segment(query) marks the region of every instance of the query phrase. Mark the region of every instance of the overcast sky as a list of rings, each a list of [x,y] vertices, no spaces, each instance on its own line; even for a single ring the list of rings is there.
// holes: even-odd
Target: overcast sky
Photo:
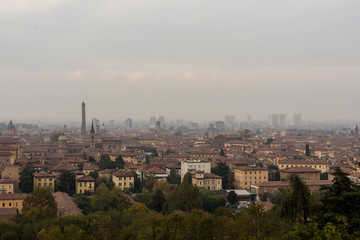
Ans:
[[[148,119],[153,115],[164,115],[166,119],[213,120],[223,119],[225,114],[235,114],[237,120],[245,119],[249,113],[256,119],[265,119],[270,113],[287,113],[289,120],[294,113],[302,113],[303,118],[316,120],[337,119],[359,119],[360,57],[360,1],[308,0],[296,1],[282,0],[115,0],[96,1],[88,0],[0,0],[0,119],[48,118],[65,118],[80,119],[81,101],[85,101],[87,105],[87,117],[123,119],[130,117],[137,119]]]

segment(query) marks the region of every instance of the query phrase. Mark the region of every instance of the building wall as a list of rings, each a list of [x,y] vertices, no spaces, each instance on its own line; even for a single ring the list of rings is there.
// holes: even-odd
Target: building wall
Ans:
[[[120,177],[112,176],[112,179],[115,185],[115,187],[120,188],[122,190],[124,190],[126,188],[130,188],[134,186],[134,177],[129,177],[131,176],[125,177]]]
[[[12,183],[0,183],[0,194],[14,193],[14,184]]]
[[[25,200],[21,199],[17,199],[19,200],[0,200],[0,208],[16,208],[20,211],[22,210],[23,206],[23,201]]]
[[[247,170],[235,169],[234,180],[234,184],[235,188],[240,189],[249,189],[251,188],[251,184],[254,184],[268,181],[268,171],[266,170],[252,169],[254,170]]]
[[[86,192],[94,192],[95,182],[87,182],[77,181],[76,184],[76,193],[78,194],[82,194]]]
[[[328,164],[314,163],[281,163],[281,161],[278,165],[278,166],[280,170],[283,169],[297,167],[310,167],[321,171],[321,173],[328,172],[329,170],[329,166]]]
[[[190,173],[195,174],[196,171],[201,170],[199,171],[203,171],[206,173],[210,173],[211,171],[211,163],[209,162],[197,160],[188,160],[190,161],[185,161],[181,163],[181,181],[187,172],[192,172]]]
[[[34,189],[37,188],[46,188],[48,189],[52,192],[54,192],[54,184],[55,180],[54,177],[34,177]]]

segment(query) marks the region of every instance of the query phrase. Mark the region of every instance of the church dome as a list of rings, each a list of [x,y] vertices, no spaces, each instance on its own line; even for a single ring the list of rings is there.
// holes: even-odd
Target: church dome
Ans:
[[[11,119],[9,123],[7,126],[6,130],[15,130],[15,127]]]
[[[58,141],[67,141],[68,140],[66,136],[65,137],[64,133],[63,133],[59,136]]]

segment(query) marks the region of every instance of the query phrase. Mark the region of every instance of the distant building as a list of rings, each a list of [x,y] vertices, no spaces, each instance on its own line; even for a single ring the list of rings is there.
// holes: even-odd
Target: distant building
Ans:
[[[51,191],[52,192],[54,192],[54,185],[56,176],[52,174],[48,173],[35,173],[33,174],[34,180],[34,189],[37,188],[45,188]]]
[[[266,168],[256,167],[244,166],[246,167],[239,167],[235,169],[234,176],[234,184],[235,188],[240,189],[250,189],[251,185],[254,184],[268,181],[268,171]]]
[[[5,132],[5,136],[16,136],[16,129],[11,119],[9,123],[10,124],[8,124]]]
[[[211,164],[209,161],[197,160],[189,160],[185,161],[182,161],[181,164],[181,181],[182,181],[186,173],[188,172],[195,175],[196,171],[204,171],[204,173],[210,173],[211,171]]]
[[[154,116],[153,115],[150,119],[150,126],[151,128],[155,128],[156,126],[156,117]]]
[[[252,123],[252,117],[253,116],[249,115],[247,117],[247,122],[248,124]]]
[[[284,114],[280,114],[279,117],[279,122],[280,128],[285,128],[286,126],[286,115]]]
[[[114,182],[114,186],[123,190],[126,188],[130,188],[134,186],[134,176],[131,172],[123,170],[118,170],[112,174],[112,181]]]
[[[76,181],[76,193],[79,194],[83,194],[87,192],[91,192],[90,193],[94,192],[95,184],[95,179],[90,176],[85,176],[78,178]]]
[[[278,114],[272,114],[268,116],[268,126],[274,128],[278,128],[279,124],[279,121]]]
[[[26,197],[29,194],[21,193],[10,193],[8,194],[0,194],[0,208],[16,208],[20,213],[23,207],[23,202]]]
[[[294,126],[296,127],[300,127],[301,126],[301,122],[302,118],[301,114],[294,114]]]
[[[281,169],[280,172],[280,179],[283,180],[287,180],[290,175],[292,174],[296,174],[300,179],[305,180],[320,180],[320,175],[321,171],[314,168],[308,167],[292,167],[294,168]]]
[[[125,128],[128,129],[132,129],[132,119],[131,118],[127,118],[125,121]]]
[[[228,129],[233,129],[235,122],[235,116],[233,115],[226,115],[225,118],[225,127]]]
[[[165,128],[165,120],[163,116],[160,116],[158,120],[160,123],[160,128]]]
[[[221,131],[225,130],[225,125],[223,121],[217,121],[215,124],[216,129],[217,131]]]
[[[206,173],[203,171],[196,171],[195,175],[193,175],[192,180],[192,184],[199,187],[211,190],[218,190],[222,189],[222,177],[219,176],[211,173]]]
[[[82,105],[82,121],[81,130],[81,134],[82,136],[86,136],[86,119],[85,108],[85,104],[83,100]]]

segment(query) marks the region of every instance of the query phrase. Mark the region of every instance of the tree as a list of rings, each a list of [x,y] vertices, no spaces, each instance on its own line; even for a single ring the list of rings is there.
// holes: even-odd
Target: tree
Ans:
[[[133,192],[137,193],[142,191],[143,186],[142,185],[141,181],[137,173],[133,170],[132,169],[132,173],[134,177],[134,181]]]
[[[98,171],[92,171],[89,173],[89,177],[90,176],[95,179],[95,182],[99,176],[99,175]]]
[[[76,179],[75,174],[69,171],[64,171],[66,172],[61,173],[55,186],[55,191],[59,191],[64,192],[71,196],[75,193],[75,183]]]
[[[176,173],[176,169],[175,168],[171,168],[170,170],[170,174],[169,175],[168,180],[170,184],[180,184],[181,182],[181,177],[180,175]]]
[[[114,188],[114,189],[110,191],[105,185],[106,184],[101,184],[96,190],[94,195],[92,196],[91,201],[91,206],[93,211],[108,211],[112,209],[116,209],[121,211],[128,208],[130,204],[129,200],[124,193],[122,193],[120,189]]]
[[[220,155],[221,156],[225,156],[225,152],[224,152],[223,148],[221,148]]]
[[[198,188],[185,180],[181,185],[177,186],[175,190],[172,193],[171,198],[173,205],[174,208],[179,210],[186,211],[190,211],[193,209],[200,208],[202,204]]]
[[[348,174],[344,172],[337,166],[332,174],[334,177],[332,186],[321,187],[321,192],[323,196],[322,200],[323,206],[321,212],[320,223],[325,224],[328,222],[336,223],[340,217],[345,217],[347,222],[349,223],[352,229],[360,229],[360,191],[359,186],[355,185],[348,177]]]
[[[303,223],[307,223],[310,211],[310,198],[311,194],[308,186],[295,174],[291,174],[288,180],[290,183],[290,188],[283,191],[281,197],[280,203],[281,211],[284,216],[292,221],[296,221],[299,220]]]
[[[98,163],[101,170],[107,169],[112,167],[113,165],[113,163],[108,154],[102,154],[100,157],[99,163]]]
[[[22,211],[24,215],[32,218],[37,221],[56,217],[57,213],[57,204],[54,197],[49,190],[42,188],[36,188],[33,193],[33,194],[28,196],[24,199]]]
[[[23,168],[20,174],[20,180],[19,187],[21,192],[24,193],[31,193],[33,190],[33,175],[34,171],[31,169],[24,167],[26,168]]]
[[[193,184],[192,183],[192,176],[190,172],[188,172],[184,175],[183,179],[183,183]]]
[[[227,196],[227,199],[230,204],[233,205],[238,202],[238,198],[236,193],[234,192],[236,191],[230,191]]]
[[[160,190],[155,190],[157,191],[153,194],[152,199],[149,205],[150,208],[158,212],[161,212],[164,204],[166,201],[164,193]]]
[[[202,199],[202,209],[208,212],[214,212],[217,208],[222,207],[224,207],[226,203],[226,201],[223,197],[218,195],[214,192],[210,190],[202,188],[199,189],[199,190],[201,201]]]
[[[228,184],[228,176],[230,172],[229,171],[229,167],[225,164],[227,163],[220,162],[217,166],[211,169],[211,172],[222,177],[222,187],[223,189],[227,189],[229,187]]]
[[[309,144],[306,144],[305,150],[305,154],[306,156],[310,156],[310,149]]]
[[[108,179],[108,178],[104,176],[101,176],[97,178],[95,184],[95,188],[99,187],[101,184],[105,184],[108,189],[111,190],[112,190],[115,184],[114,183],[111,179]]]
[[[115,160],[115,164],[116,168],[123,169],[125,165],[125,163],[121,155],[120,155],[118,156],[117,156]]]

